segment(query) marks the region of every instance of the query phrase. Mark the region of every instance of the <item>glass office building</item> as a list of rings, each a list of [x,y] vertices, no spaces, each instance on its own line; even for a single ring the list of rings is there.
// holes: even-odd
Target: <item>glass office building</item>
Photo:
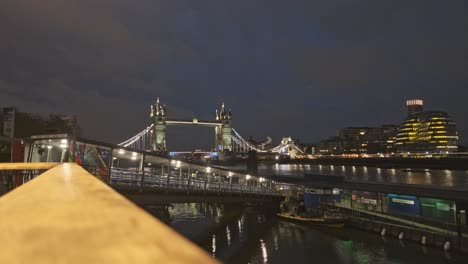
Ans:
[[[438,111],[421,111],[409,115],[403,124],[399,127],[396,139],[396,147],[398,152],[444,153],[457,151],[458,147],[458,134],[455,123],[452,119],[446,112]]]

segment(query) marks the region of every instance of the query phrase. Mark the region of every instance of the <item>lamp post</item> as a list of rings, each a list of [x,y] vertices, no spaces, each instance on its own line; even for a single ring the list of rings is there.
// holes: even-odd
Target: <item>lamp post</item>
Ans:
[[[208,176],[211,171],[211,169],[212,168],[208,167],[207,166],[205,175],[204,188],[204,189],[206,193],[207,182],[209,178]]]

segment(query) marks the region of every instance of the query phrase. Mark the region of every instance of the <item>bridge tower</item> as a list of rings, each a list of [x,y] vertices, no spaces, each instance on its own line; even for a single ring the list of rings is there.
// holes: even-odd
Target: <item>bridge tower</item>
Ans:
[[[153,147],[153,151],[164,152],[167,150],[166,145],[166,105],[162,106],[158,97],[155,105],[151,105],[151,120],[153,124],[153,128],[151,136]]]
[[[225,106],[223,101],[220,111],[216,110],[216,120],[222,122],[221,126],[217,126],[215,129],[215,143],[217,151],[232,151],[232,141],[231,137],[232,131],[232,117],[231,110],[227,111],[225,110]]]

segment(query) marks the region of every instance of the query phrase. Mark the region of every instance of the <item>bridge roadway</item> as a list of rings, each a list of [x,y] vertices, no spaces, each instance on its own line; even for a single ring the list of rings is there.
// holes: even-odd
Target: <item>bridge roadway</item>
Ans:
[[[337,188],[349,190],[385,193],[389,194],[389,193],[442,199],[455,201],[458,203],[468,204],[468,187],[451,187],[432,185],[411,184],[389,183],[366,181],[346,180],[344,176],[328,175],[305,175],[303,178],[297,177],[278,176],[266,177],[273,181],[302,185],[307,188]]]

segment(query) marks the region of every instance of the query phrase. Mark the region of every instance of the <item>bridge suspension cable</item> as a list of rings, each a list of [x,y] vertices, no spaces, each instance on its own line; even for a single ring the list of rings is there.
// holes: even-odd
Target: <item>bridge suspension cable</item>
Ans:
[[[153,128],[153,124],[152,124],[131,138],[126,140],[126,141],[120,143],[119,146],[128,147],[132,147],[135,149],[141,149],[145,150],[151,144],[150,141],[150,137],[149,137],[151,129]]]
[[[241,149],[246,150],[254,150],[258,152],[268,152],[281,153],[284,148],[288,148],[288,152],[289,150],[290,143],[286,141],[283,141],[278,145],[274,147],[267,149],[263,149],[256,147],[256,146],[245,139],[233,128],[232,129],[233,134],[231,137],[233,141],[233,143],[237,144]],[[293,148],[297,151],[302,154],[304,154],[304,152],[295,145],[293,143]]]
[[[241,147],[248,150],[255,150],[259,152],[265,152],[267,151],[258,148],[251,143],[246,140],[233,128],[232,129],[233,135],[231,136],[232,140],[236,143]]]
[[[291,140],[284,140],[278,145],[274,147],[267,149],[263,149],[253,144],[244,138],[232,127],[232,132],[231,138],[233,145],[233,152],[247,152],[253,150],[263,153],[267,152],[280,153],[286,152],[284,149],[287,148],[287,152],[292,150],[297,151],[302,154],[305,153],[295,145],[291,144]],[[151,147],[150,132],[155,125],[152,124],[134,136],[117,145],[124,147],[129,147],[135,149],[142,150],[146,150]]]

